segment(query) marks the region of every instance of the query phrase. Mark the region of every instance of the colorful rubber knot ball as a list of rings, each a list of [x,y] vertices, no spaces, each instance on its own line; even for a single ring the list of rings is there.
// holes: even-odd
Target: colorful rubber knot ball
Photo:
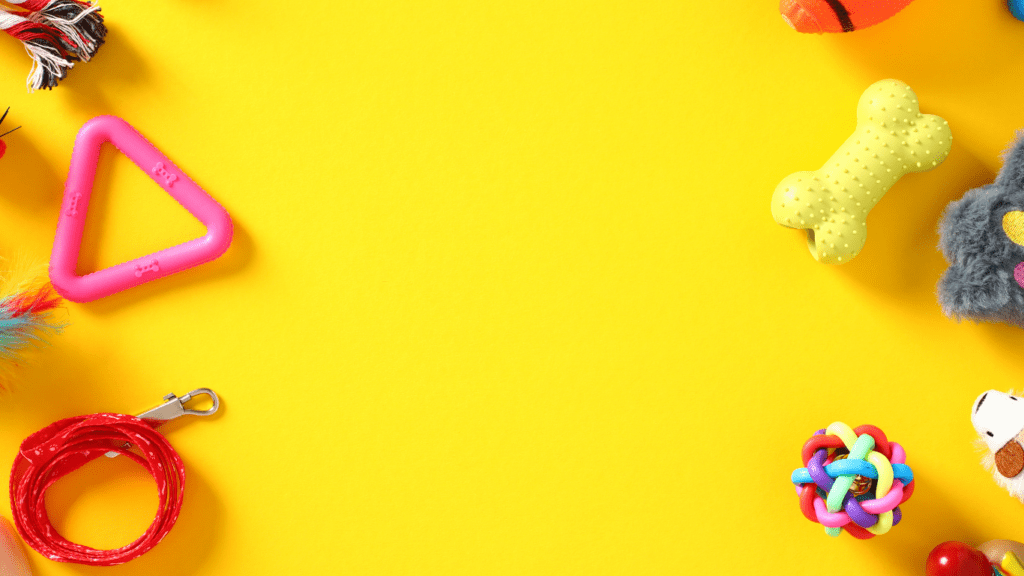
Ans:
[[[844,530],[857,539],[867,539],[886,533],[901,520],[902,515],[899,505],[909,499],[914,489],[913,472],[906,464],[906,453],[898,443],[889,441],[883,431],[875,426],[863,425],[853,429],[841,422],[835,422],[825,429],[819,430],[803,445],[802,458],[805,467],[793,471],[792,481],[796,486],[802,513],[810,521],[824,525],[826,534],[836,537]]]

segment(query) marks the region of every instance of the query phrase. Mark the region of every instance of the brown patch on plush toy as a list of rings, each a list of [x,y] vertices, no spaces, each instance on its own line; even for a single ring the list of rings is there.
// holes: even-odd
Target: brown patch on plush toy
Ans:
[[[1000,474],[1008,478],[1016,477],[1024,468],[1024,448],[1016,440],[1012,440],[995,453],[994,457],[996,466]]]

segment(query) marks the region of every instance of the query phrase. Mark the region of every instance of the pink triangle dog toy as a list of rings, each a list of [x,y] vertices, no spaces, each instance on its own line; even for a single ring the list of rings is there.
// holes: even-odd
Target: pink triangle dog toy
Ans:
[[[74,148],[49,266],[50,279],[57,291],[67,299],[77,302],[88,302],[210,261],[225,253],[232,240],[232,223],[227,211],[123,119],[111,116],[101,116],[88,121],[79,132]],[[122,152],[203,224],[208,228],[205,236],[83,276],[78,276],[75,271],[79,255],[89,201],[92,191],[101,147],[104,142],[109,142]]]

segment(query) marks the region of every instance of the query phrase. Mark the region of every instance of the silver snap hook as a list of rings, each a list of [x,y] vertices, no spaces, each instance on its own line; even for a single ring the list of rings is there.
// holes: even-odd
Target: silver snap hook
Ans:
[[[155,428],[163,423],[186,415],[205,416],[211,416],[219,410],[219,398],[215,392],[207,388],[199,388],[179,397],[172,393],[165,396],[163,403],[147,411],[137,415],[139,419],[153,421]],[[197,410],[186,408],[185,404],[203,395],[211,397],[212,406],[205,410]],[[105,453],[107,457],[116,457],[119,453],[113,451]],[[131,444],[127,443],[122,446],[128,448]]]
[[[160,421],[167,421],[186,415],[209,416],[217,412],[219,408],[219,399],[215,392],[206,388],[200,388],[192,391],[179,398],[172,393],[165,396],[163,404],[137,415],[140,419]],[[210,409],[204,410],[195,410],[186,408],[185,404],[202,395],[209,396],[213,403]]]

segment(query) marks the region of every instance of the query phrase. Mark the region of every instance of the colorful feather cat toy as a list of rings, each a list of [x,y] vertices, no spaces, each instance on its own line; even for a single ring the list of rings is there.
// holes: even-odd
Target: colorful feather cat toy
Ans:
[[[63,328],[64,323],[56,319],[54,312],[63,304],[63,300],[55,291],[46,278],[45,274],[35,273],[22,277],[18,274],[3,278],[3,286],[0,290],[0,359],[8,364],[17,364],[21,352],[30,345],[43,343],[47,335],[57,333]]]
[[[47,279],[45,270],[22,263],[15,263],[13,273],[0,275],[0,364],[17,364],[20,352],[30,345],[43,342],[46,335],[59,332],[64,324],[54,318],[54,311],[62,305],[63,301]],[[0,139],[0,159],[6,151],[6,144]],[[6,119],[9,108],[0,117],[0,125]],[[0,138],[18,129],[16,128],[0,135]],[[0,368],[1,375],[4,368]]]
[[[107,32],[99,7],[91,2],[76,0],[3,0],[8,4],[14,6],[17,10],[0,9],[0,30],[21,41],[33,61],[27,82],[29,92],[41,89],[50,89],[67,76],[67,72],[77,61],[89,61],[102,45]]]

